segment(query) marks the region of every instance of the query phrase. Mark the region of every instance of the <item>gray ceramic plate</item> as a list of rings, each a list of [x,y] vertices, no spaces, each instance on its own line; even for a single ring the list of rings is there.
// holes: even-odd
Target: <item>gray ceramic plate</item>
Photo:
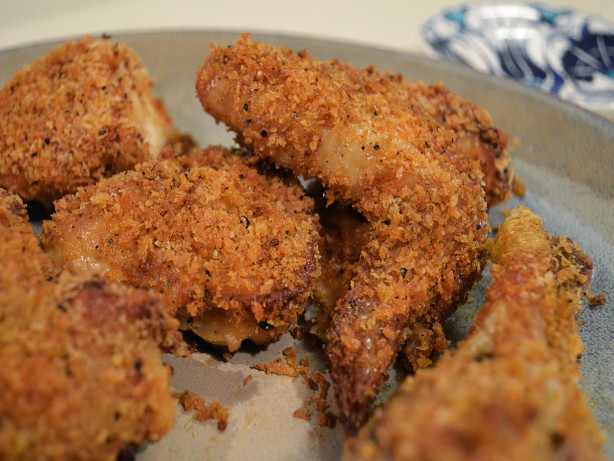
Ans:
[[[442,81],[452,90],[487,108],[498,123],[512,138],[514,165],[528,192],[523,200],[514,199],[507,207],[523,203],[542,216],[548,229],[554,234],[566,234],[576,240],[592,258],[596,267],[592,292],[606,294],[607,304],[596,308],[586,308],[580,313],[581,334],[586,346],[581,362],[584,379],[582,386],[605,432],[614,440],[614,269],[614,124],[548,95],[534,91],[517,83],[479,74],[462,67],[411,55],[345,44],[295,38],[254,34],[254,39],[306,50],[319,59],[338,58],[360,67],[375,63],[379,68],[399,72],[411,80]],[[339,459],[343,442],[341,429],[319,428],[316,416],[311,423],[291,416],[313,393],[303,380],[264,374],[251,368],[256,362],[268,362],[280,356],[283,348],[294,344],[300,357],[309,357],[311,370],[324,369],[319,348],[301,343],[286,334],[281,341],[264,349],[240,351],[228,363],[206,353],[197,354],[189,361],[167,356],[175,371],[173,384],[177,390],[190,389],[208,400],[217,401],[230,410],[228,430],[219,433],[214,423],[193,421],[190,414],[178,410],[176,429],[159,442],[143,446],[137,456],[139,460],[201,459],[281,459],[330,460]],[[195,72],[207,56],[209,43],[230,44],[239,34],[232,32],[194,31],[118,35],[113,38],[136,49],[157,81],[156,91],[165,101],[179,128],[193,134],[201,144],[232,144],[232,137],[203,112],[195,96]],[[0,52],[0,85],[8,80],[16,70],[58,44],[54,43]],[[447,325],[448,333],[455,339],[463,336],[489,279],[486,273],[484,279],[475,290],[473,304],[463,307]],[[501,220],[501,210],[493,210],[491,219],[494,224]],[[606,448],[610,457],[614,458],[614,445],[611,441]]]

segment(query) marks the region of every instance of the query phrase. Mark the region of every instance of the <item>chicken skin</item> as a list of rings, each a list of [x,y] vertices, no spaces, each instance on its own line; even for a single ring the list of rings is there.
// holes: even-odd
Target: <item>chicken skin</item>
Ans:
[[[336,303],[326,349],[343,423],[350,432],[365,423],[378,390],[385,378],[387,369],[408,337],[411,325],[426,315],[429,322],[446,313],[465,297],[466,289],[480,278],[486,255],[485,241],[489,230],[482,176],[478,161],[455,151],[453,130],[441,126],[423,109],[408,100],[409,86],[401,76],[377,72],[374,68],[359,70],[335,61],[319,62],[302,52],[297,55],[287,48],[269,46],[254,42],[244,35],[231,47],[214,47],[197,76],[197,92],[205,110],[238,134],[237,139],[243,146],[304,178],[317,178],[326,188],[329,199],[353,205],[372,225],[371,238],[362,251],[349,291]]]
[[[4,460],[44,459],[49,460],[112,460],[146,440],[157,441],[174,426],[176,402],[169,389],[171,370],[162,363],[162,350],[185,354],[185,347],[178,329],[178,322],[167,314],[162,304],[144,291],[108,284],[99,277],[75,277],[65,273],[56,280],[50,279],[51,263],[41,249],[26,219],[26,213],[20,199],[0,189],[0,256],[3,266],[0,276],[0,353],[2,360],[0,372],[0,458]]]
[[[605,460],[601,448],[603,439],[584,397],[577,386],[580,376],[577,359],[584,348],[578,334],[576,318],[583,290],[587,289],[592,271],[592,263],[575,243],[564,237],[551,237],[544,229],[540,218],[524,207],[516,207],[500,228],[492,250],[492,282],[487,292],[485,304],[479,312],[467,338],[430,369],[422,369],[402,383],[400,389],[360,432],[358,438],[347,441],[344,460],[486,460],[495,459],[518,460]]]
[[[86,37],[78,42],[68,41],[19,71],[0,91],[0,186],[28,200],[38,201],[48,206],[62,195],[76,191],[77,187],[89,184],[120,171],[133,168],[137,163],[157,157],[164,146],[179,136],[174,130],[162,102],[152,96],[152,81],[135,52],[108,39]]]
[[[278,178],[261,174],[237,155],[217,146],[197,151],[190,156],[180,156],[137,167],[136,171],[122,173],[85,188],[56,202],[56,212],[43,228],[43,243],[55,264],[73,272],[96,271],[108,280],[152,290],[160,296],[170,313],[178,317],[184,326],[214,344],[235,352],[246,338],[260,345],[274,341],[292,325],[303,311],[318,271],[318,225],[311,200],[297,184],[289,185]]]

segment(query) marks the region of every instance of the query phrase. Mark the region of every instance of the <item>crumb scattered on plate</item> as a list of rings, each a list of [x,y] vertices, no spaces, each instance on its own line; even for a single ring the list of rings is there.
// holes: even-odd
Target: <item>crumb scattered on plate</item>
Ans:
[[[204,399],[191,391],[186,390],[176,395],[179,402],[185,411],[196,411],[192,418],[198,421],[202,422],[212,419],[218,420],[218,430],[223,431],[227,428],[227,424],[229,416],[229,411],[226,409],[218,402],[207,403]]]

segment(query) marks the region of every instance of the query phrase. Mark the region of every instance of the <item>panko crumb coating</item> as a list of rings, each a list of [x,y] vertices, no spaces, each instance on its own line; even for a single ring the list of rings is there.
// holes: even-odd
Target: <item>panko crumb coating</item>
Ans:
[[[5,284],[12,285],[21,283],[27,285],[32,278],[40,279],[52,275],[54,271],[51,262],[45,253],[41,250],[40,243],[29,222],[26,207],[19,197],[0,188],[0,251],[3,267],[0,276]]]
[[[321,274],[316,281],[314,296],[316,303],[312,305],[309,314],[312,326],[310,331],[326,343],[326,332],[330,327],[331,319],[336,302],[343,297],[350,287],[352,280],[358,271],[361,252],[371,237],[372,226],[349,207],[345,207],[336,202],[331,205],[317,210],[320,217],[321,231],[320,249],[321,259]],[[431,365],[449,346],[449,342],[444,333],[443,324],[453,309],[437,306],[410,325],[407,337],[397,360],[409,372]],[[461,303],[465,299],[458,297],[455,303]]]
[[[414,104],[438,122],[442,126],[454,132],[454,143],[456,151],[460,154],[478,161],[483,175],[486,198],[489,207],[502,203],[510,198],[515,184],[522,184],[515,175],[508,152],[509,136],[495,123],[487,110],[449,91],[442,83],[432,84],[421,82],[411,82],[401,81],[396,83],[410,107]]]
[[[564,237],[551,237],[542,226],[541,219],[525,207],[516,207],[501,227],[493,245],[492,282],[487,292],[485,305],[479,312],[467,338],[430,369],[421,369],[403,382],[399,390],[360,432],[357,438],[348,440],[344,456],[345,460],[414,460],[427,461],[496,460],[603,460],[603,437],[578,385],[580,378],[578,358],[583,349],[576,318],[583,292],[588,286],[593,267],[590,260],[575,243]]]
[[[120,171],[132,168],[136,164],[156,157],[167,142],[177,135],[161,101],[152,96],[152,80],[135,52],[106,38],[99,39],[88,36],[77,42],[67,41],[19,71],[0,91],[0,186],[19,195],[25,200],[36,200],[48,206],[62,195],[76,191],[77,187],[89,184]]]
[[[62,273],[57,281],[50,281],[46,274],[50,265],[31,231],[19,199],[3,193],[0,209],[0,233],[10,238],[0,241],[0,259],[4,267],[0,274],[0,355],[2,362],[0,378],[0,460],[116,460],[119,453],[139,445],[145,440],[156,441],[174,426],[176,402],[169,389],[171,370],[162,363],[162,350],[184,353],[185,349],[176,320],[169,316],[161,303],[144,291],[107,283],[100,277],[79,278]]]
[[[275,340],[296,321],[312,291],[318,268],[318,221],[312,210],[313,202],[298,185],[287,185],[281,179],[263,175],[226,149],[211,147],[186,156],[137,167],[137,171],[125,172],[83,189],[56,202],[56,212],[43,228],[43,241],[55,264],[75,272],[94,270],[110,280],[153,290],[159,294],[171,313],[179,317],[185,325],[211,343],[225,346],[231,351],[236,351],[245,338],[261,344]]]
[[[419,319],[435,324],[466,297],[467,288],[480,278],[486,259],[486,239],[489,230],[482,173],[478,160],[456,150],[454,130],[443,127],[432,117],[408,98],[406,82],[402,76],[379,72],[373,67],[358,69],[334,60],[321,62],[302,52],[251,41],[248,35],[243,35],[230,47],[213,46],[197,76],[196,89],[204,110],[237,133],[237,141],[243,146],[304,178],[317,178],[326,188],[326,198],[351,205],[367,219],[372,227],[371,238],[363,248],[348,292],[337,302],[327,337],[326,351],[340,412],[340,421],[352,432],[365,423],[388,370]]]

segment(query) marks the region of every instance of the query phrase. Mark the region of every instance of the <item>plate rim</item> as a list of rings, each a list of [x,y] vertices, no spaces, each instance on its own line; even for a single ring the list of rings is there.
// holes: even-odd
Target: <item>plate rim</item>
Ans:
[[[526,93],[571,112],[577,111],[584,116],[606,126],[614,130],[614,121],[597,112],[592,111],[572,102],[564,100],[557,96],[534,87],[522,83],[509,77],[489,74],[455,62],[441,60],[431,56],[410,50],[401,50],[374,44],[365,43],[344,39],[317,37],[307,34],[292,34],[251,29],[203,27],[168,28],[160,27],[118,30],[111,32],[93,32],[85,34],[72,34],[15,46],[0,50],[0,57],[29,49],[42,48],[59,45],[63,42],[69,40],[78,40],[88,35],[96,37],[107,35],[111,39],[121,43],[123,39],[139,36],[150,35],[188,35],[211,34],[233,34],[237,37],[243,33],[247,33],[258,41],[266,41],[269,37],[281,42],[285,39],[306,41],[322,45],[331,44],[359,49],[369,52],[384,53],[407,59],[437,67],[449,69],[458,74],[471,78],[488,80],[522,93]]]

